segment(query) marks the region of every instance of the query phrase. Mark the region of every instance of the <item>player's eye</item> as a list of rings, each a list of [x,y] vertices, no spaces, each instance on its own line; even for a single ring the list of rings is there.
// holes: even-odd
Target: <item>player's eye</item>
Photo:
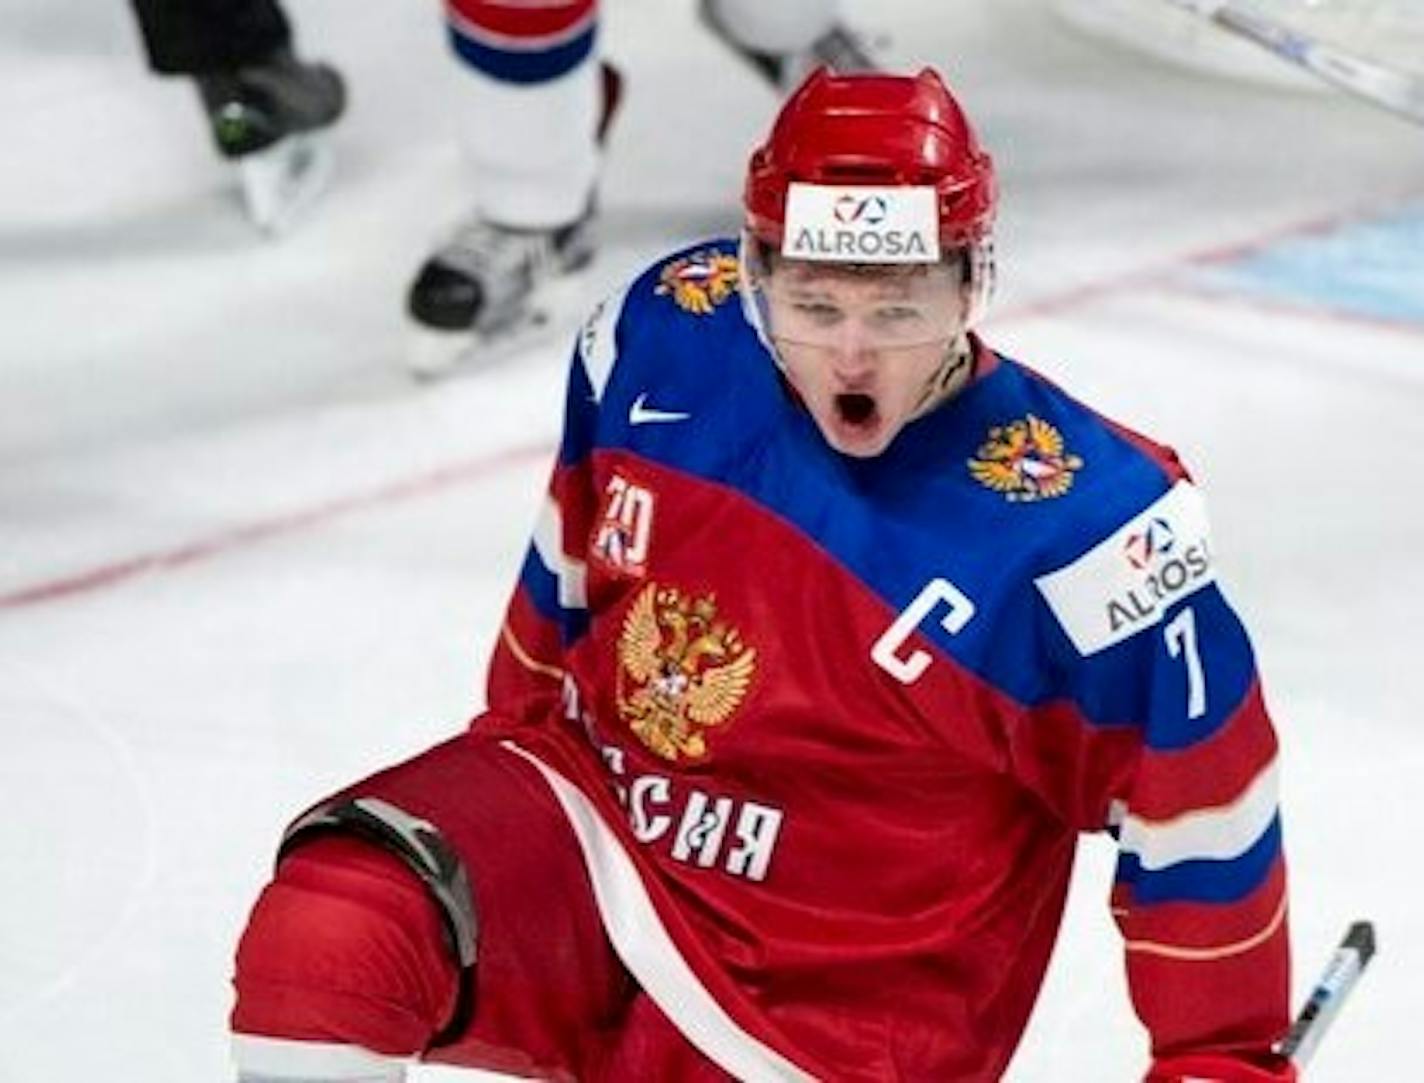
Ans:
[[[839,321],[842,317],[841,311],[835,306],[819,302],[798,302],[793,305],[793,311],[798,315],[820,325],[829,325]]]
[[[874,317],[879,323],[903,325],[917,321],[923,317],[919,309],[907,306],[888,306],[877,310]]]

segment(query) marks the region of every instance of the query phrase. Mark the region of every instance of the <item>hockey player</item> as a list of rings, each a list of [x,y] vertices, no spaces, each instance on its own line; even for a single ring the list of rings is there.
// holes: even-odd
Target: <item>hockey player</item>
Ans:
[[[259,228],[278,232],[324,185],[330,166],[330,152],[315,134],[333,125],[344,109],[345,93],[341,76],[329,65],[302,60],[294,54],[290,22],[276,0],[132,0],[151,67],[160,74],[193,77],[219,154],[238,164],[247,211]]]
[[[603,143],[619,103],[621,80],[615,69],[599,59],[598,0],[446,0],[450,40],[466,75],[461,117],[465,155],[478,188],[478,206],[421,267],[408,293],[407,307],[417,332],[410,365],[418,376],[447,373],[466,353],[487,354],[517,341],[535,313],[530,302],[545,280],[583,266],[592,258],[597,177]],[[712,32],[776,86],[789,90],[817,58],[841,69],[864,68],[872,63],[857,40],[838,23],[838,0],[699,0],[702,19]]]
[[[244,1080],[399,1080],[408,1057],[574,1080],[994,1081],[1003,1075],[1034,1001],[1056,936],[1079,832],[1112,832],[1122,853],[1112,893],[1135,1008],[1151,1036],[1151,1082],[1285,1083],[1296,1073],[1273,1049],[1288,1023],[1286,888],[1276,796],[1276,745],[1246,636],[1220,589],[1201,496],[1172,452],[1095,413],[971,332],[992,284],[993,167],[943,82],[930,70],[915,77],[815,73],[791,99],[749,165],[742,241],[700,244],[660,262],[595,311],[573,351],[562,447],[490,670],[487,711],[462,735],[320,803],[295,823],[238,948],[233,1030]]]

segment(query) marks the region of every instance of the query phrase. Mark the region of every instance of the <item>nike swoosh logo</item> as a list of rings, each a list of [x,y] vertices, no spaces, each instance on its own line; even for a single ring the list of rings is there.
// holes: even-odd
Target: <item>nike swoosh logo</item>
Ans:
[[[633,425],[652,423],[662,423],[683,421],[689,419],[691,415],[687,413],[667,411],[651,408],[646,405],[646,393],[639,395],[632,405],[629,412],[629,422]]]

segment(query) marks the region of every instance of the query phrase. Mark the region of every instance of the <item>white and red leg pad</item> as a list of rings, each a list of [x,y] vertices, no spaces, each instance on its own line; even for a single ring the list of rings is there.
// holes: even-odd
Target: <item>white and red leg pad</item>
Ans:
[[[460,99],[452,103],[483,216],[505,226],[536,229],[563,226],[580,218],[587,210],[599,168],[598,129],[604,102],[597,41],[598,11],[596,0],[445,0],[450,42],[467,75],[459,81]]]

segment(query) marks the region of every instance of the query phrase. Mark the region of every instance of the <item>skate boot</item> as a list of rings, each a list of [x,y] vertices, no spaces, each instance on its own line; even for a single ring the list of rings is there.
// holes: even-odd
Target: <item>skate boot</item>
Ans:
[[[549,316],[534,303],[539,287],[549,279],[586,267],[595,254],[592,207],[582,218],[566,226],[545,230],[514,229],[475,216],[460,226],[451,238],[423,265],[408,294],[408,311],[418,327],[409,365],[413,376],[432,380],[447,374],[465,359],[508,352],[526,342],[548,322]]]
[[[449,373],[466,360],[487,360],[510,352],[546,332],[552,316],[538,304],[541,288],[552,280],[586,266],[595,255],[595,210],[592,200],[583,215],[573,222],[549,229],[514,228],[494,222],[477,214],[462,224],[422,266],[407,296],[407,310],[416,327],[407,367],[418,379],[436,379]],[[603,105],[596,137],[603,144],[621,99],[622,81],[617,70],[605,62],[601,68]]]
[[[733,35],[720,17],[712,0],[698,0],[698,11],[700,19],[710,32],[750,66],[776,90],[783,93],[792,89],[814,68],[823,64],[838,72],[876,71],[883,66],[875,59],[874,52],[883,48],[883,43],[877,41],[873,47],[865,35],[837,23],[814,41],[805,53],[775,53],[759,51],[746,46]]]
[[[323,135],[345,110],[345,87],[339,73],[328,65],[302,61],[283,48],[255,65],[200,75],[196,80],[219,154],[237,164],[247,213],[258,227],[268,232],[281,232],[324,187],[331,173],[331,153]]]

